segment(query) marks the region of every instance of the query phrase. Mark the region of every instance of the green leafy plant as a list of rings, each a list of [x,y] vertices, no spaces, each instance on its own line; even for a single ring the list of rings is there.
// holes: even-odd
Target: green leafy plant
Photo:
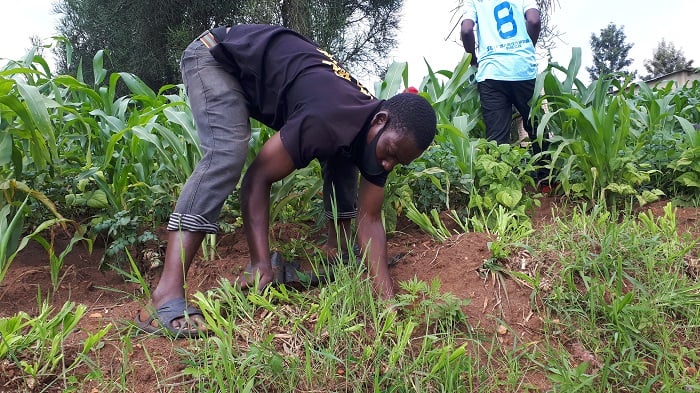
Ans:
[[[148,230],[142,231],[140,227],[140,223],[138,219],[131,216],[129,211],[120,211],[112,218],[97,218],[92,220],[92,229],[95,237],[101,235],[105,237],[107,246],[100,264],[108,262],[110,264],[119,265],[126,262],[128,249],[145,245],[154,242],[159,242],[157,236]]]
[[[406,217],[417,225],[426,232],[433,236],[438,242],[444,242],[453,235],[450,232],[442,222],[436,209],[432,209],[430,212],[430,216],[424,213],[419,212],[413,202],[409,202],[406,207]]]
[[[12,180],[8,180],[0,185],[3,197],[0,201],[0,283],[4,278],[11,263],[26,246],[31,239],[39,242],[49,253],[51,278],[55,290],[58,285],[58,276],[65,257],[72,249],[76,242],[86,240],[84,236],[84,229],[73,221],[64,218],[57,210],[54,204],[45,195],[38,191],[30,189],[26,184]],[[30,213],[28,205],[31,198],[39,202],[51,211],[55,218],[43,221],[29,234],[22,237],[23,229],[23,222]],[[67,247],[57,256],[54,249],[54,240],[53,227],[58,226],[66,230],[70,224],[74,233]],[[27,194],[21,204],[14,211],[15,195],[18,191]],[[51,242],[47,241],[40,235],[47,230],[51,231]],[[91,242],[88,240],[88,247],[91,248]]]
[[[452,327],[466,322],[466,317],[462,308],[470,303],[470,299],[460,299],[449,293],[442,293],[440,290],[440,282],[436,279],[428,283],[414,279],[406,281],[403,281],[398,284],[407,292],[397,296],[398,303],[409,307],[408,315],[424,321],[428,325],[440,326],[444,328],[448,327]]]
[[[630,143],[631,132],[630,109],[623,95],[608,95],[613,86],[611,80],[604,78],[598,79],[593,90],[587,89],[591,94],[584,95],[562,94],[557,83],[548,83],[555,79],[548,71],[539,77],[546,93],[538,102],[547,101],[550,111],[542,115],[538,128],[538,138],[542,138],[547,128],[554,134],[550,141],[555,147],[551,154],[551,171],[560,183],[565,193],[571,193],[615,206],[621,198],[636,197],[641,204],[656,200],[662,192],[654,189],[644,193],[641,188],[649,182],[654,170],[647,165],[639,162],[639,147]],[[625,91],[629,86],[623,85],[616,87],[618,91]]]
[[[535,186],[530,174],[535,169],[529,158],[529,153],[524,149],[503,144],[498,146],[495,142],[487,142],[483,140],[478,145],[479,154],[474,163],[474,188],[470,191],[468,207],[472,213],[470,220],[477,230],[493,230],[502,226],[503,214],[507,212],[508,219],[513,219],[518,223],[526,224],[530,222],[526,211],[536,203],[532,197],[522,193],[526,185]]]
[[[26,384],[23,389],[33,390],[40,381],[55,379],[57,374],[64,375],[71,372],[81,365],[89,364],[86,357],[92,350],[96,348],[101,340],[111,329],[110,324],[94,333],[90,333],[82,343],[82,347],[73,358],[66,358],[65,346],[68,336],[72,334],[87,311],[86,306],[67,302],[56,312],[45,302],[40,305],[37,316],[31,317],[23,312],[7,318],[0,318],[0,360],[7,360],[3,367],[8,368],[8,364],[12,364],[21,371],[21,376]]]
[[[27,196],[15,213],[12,215],[12,205],[8,204],[4,205],[0,210],[0,233],[3,233],[0,237],[0,283],[3,280],[18,249],[19,238],[21,234],[25,215],[27,214],[25,210],[28,198]]]
[[[668,167],[673,170],[674,178],[674,182],[684,189],[686,194],[691,196],[695,195],[696,202],[700,203],[697,197],[700,190],[700,131],[694,127],[685,119],[678,117],[677,119],[682,126],[685,133],[684,143],[686,149],[682,149],[678,159],[668,164]]]

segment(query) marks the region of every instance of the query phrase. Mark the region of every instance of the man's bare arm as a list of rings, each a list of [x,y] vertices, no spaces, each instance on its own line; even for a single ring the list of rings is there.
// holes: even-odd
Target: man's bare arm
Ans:
[[[362,177],[360,185],[358,203],[358,238],[362,252],[366,253],[369,273],[373,280],[375,290],[382,298],[387,299],[394,296],[393,284],[389,273],[387,261],[386,235],[381,216],[384,193],[384,189],[369,182]]]

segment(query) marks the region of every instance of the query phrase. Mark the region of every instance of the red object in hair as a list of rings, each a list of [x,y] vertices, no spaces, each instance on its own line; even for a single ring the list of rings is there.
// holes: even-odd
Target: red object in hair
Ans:
[[[419,93],[418,89],[412,86],[410,86],[403,91],[404,93],[417,94]]]

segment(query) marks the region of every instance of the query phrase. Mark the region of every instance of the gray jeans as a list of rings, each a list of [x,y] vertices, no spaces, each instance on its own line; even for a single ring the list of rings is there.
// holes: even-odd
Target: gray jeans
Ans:
[[[203,155],[183,188],[166,229],[196,232],[216,233],[218,228],[217,221],[226,198],[232,193],[238,182],[247,157],[251,132],[249,117],[248,102],[238,80],[218,63],[200,40],[196,38],[183,53],[180,65],[184,83],[197,129]]]

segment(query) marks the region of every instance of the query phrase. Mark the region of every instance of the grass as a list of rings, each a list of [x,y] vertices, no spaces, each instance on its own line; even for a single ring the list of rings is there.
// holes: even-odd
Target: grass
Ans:
[[[573,215],[571,224],[558,223],[559,229],[568,228],[569,232],[559,231],[548,234],[551,248],[570,251],[560,258],[561,269],[552,291],[542,299],[546,312],[564,327],[559,333],[568,337],[566,341],[576,344],[581,358],[587,360],[588,364],[573,368],[570,356],[553,356],[547,368],[554,372],[553,379],[561,391],[616,392],[663,391],[695,391],[700,388],[697,374],[692,371],[698,366],[695,351],[700,345],[700,284],[684,274],[683,256],[697,245],[697,239],[683,239],[675,232],[675,216],[669,204],[664,215],[656,220],[646,213],[640,214],[640,220],[624,219],[620,222],[602,210],[594,208],[586,212],[581,209]]]
[[[195,295],[213,334],[208,339],[194,340],[177,350],[185,366],[178,375],[164,375],[148,352],[146,366],[153,368],[158,391],[239,392],[287,391],[410,392],[519,392],[526,391],[581,392],[660,392],[699,391],[697,370],[700,360],[700,284],[686,274],[682,258],[698,246],[698,240],[676,234],[674,210],[669,206],[661,218],[644,213],[619,218],[601,208],[582,206],[526,239],[532,258],[558,261],[531,273],[533,283],[548,282],[547,287],[533,286],[533,303],[544,323],[540,342],[519,341],[503,344],[498,333],[471,326],[463,310],[468,301],[440,292],[440,282],[402,281],[402,293],[389,303],[376,301],[359,268],[351,265],[337,270],[338,280],[317,290],[299,292],[280,287],[244,295],[225,280],[213,290]],[[22,315],[0,319],[6,362],[23,367],[25,380],[46,380],[48,374],[67,391],[80,391],[84,383],[98,384],[100,391],[125,391],[134,344],[127,329],[119,332],[123,365],[116,380],[101,373],[106,367],[92,351],[107,331],[97,335],[73,362],[64,362],[61,352],[54,349],[38,352],[43,368],[21,359],[35,348],[53,348],[67,336],[56,322],[59,317],[70,329],[83,313],[68,306],[53,318],[32,318]],[[16,337],[20,321],[32,330],[20,343]],[[544,376],[544,385],[531,383],[532,375]]]

